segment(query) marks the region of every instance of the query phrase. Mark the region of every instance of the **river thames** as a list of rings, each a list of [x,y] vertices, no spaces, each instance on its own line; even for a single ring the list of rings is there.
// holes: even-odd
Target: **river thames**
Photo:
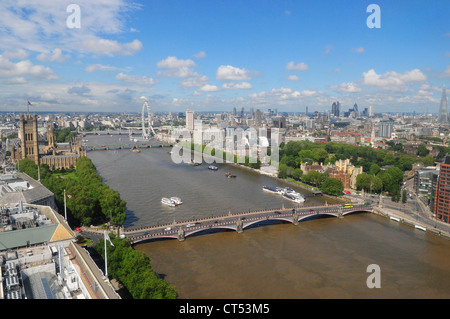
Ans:
[[[450,298],[450,241],[370,213],[360,213],[338,218],[330,217],[306,220],[297,225],[283,223],[248,229],[241,233],[229,231],[191,237],[182,242],[175,240],[156,241],[136,245],[135,249],[143,252],[152,259],[152,268],[177,289],[180,298],[193,299],[201,298],[216,299],[240,298],[255,299],[353,298]],[[97,151],[88,153],[106,183],[118,192],[127,203],[127,219],[124,226],[130,228],[159,224],[242,211],[295,205],[280,197],[261,190],[264,185],[281,186],[293,186],[281,181],[246,169],[224,164],[217,164],[219,171],[208,170],[207,165],[193,166],[173,163],[169,154],[170,148],[142,149],[140,153],[127,150]],[[366,281],[371,274],[366,268],[373,263],[380,267],[381,288],[368,288]],[[88,136],[89,144],[102,145],[129,138],[123,136]],[[183,200],[183,204],[175,208],[164,206],[160,198],[176,196]],[[324,203],[325,197],[307,197],[305,205]],[[238,177],[231,179],[225,178],[225,172],[230,172]],[[296,188],[300,193],[307,194],[302,189]]]

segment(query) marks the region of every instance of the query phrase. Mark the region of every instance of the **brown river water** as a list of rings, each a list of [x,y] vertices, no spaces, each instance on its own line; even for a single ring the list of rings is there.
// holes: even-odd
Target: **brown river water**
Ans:
[[[180,298],[193,299],[227,299],[232,298],[261,299],[384,298],[428,298],[445,299],[450,297],[450,241],[370,213],[357,213],[340,218],[330,217],[305,220],[296,225],[289,223],[280,223],[247,229],[242,233],[225,231],[190,237],[183,242],[168,240],[149,242],[136,245],[135,249],[143,252],[151,258],[153,269],[176,288]],[[257,209],[287,207],[295,205],[278,196],[262,191],[263,185],[282,186],[292,186],[279,180],[247,170],[225,164],[217,164],[219,171],[209,171],[206,163],[197,167],[173,163],[169,154],[170,148],[151,148],[137,153],[129,150],[99,151],[88,153],[107,184],[118,191],[127,203],[127,228],[169,223],[178,220],[185,220]],[[368,288],[367,279],[373,273],[366,268],[373,264],[379,265],[380,288]],[[179,196],[184,204],[175,208],[165,206],[159,201],[166,196]],[[103,145],[120,137],[114,136],[89,136],[89,144]],[[325,197],[306,198],[305,205],[324,204]],[[237,175],[235,179],[225,178],[225,171]],[[296,188],[300,193],[307,194],[303,189]],[[128,139],[122,135],[121,140]]]

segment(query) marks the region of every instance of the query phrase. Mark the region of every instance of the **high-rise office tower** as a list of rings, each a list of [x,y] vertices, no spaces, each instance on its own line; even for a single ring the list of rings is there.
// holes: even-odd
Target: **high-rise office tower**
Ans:
[[[186,110],[186,127],[189,131],[193,131],[194,129],[194,111],[192,110]]]
[[[340,103],[338,102],[333,102],[332,107],[332,112],[331,112],[334,116],[339,117],[340,113]]]
[[[439,121],[440,123],[444,123],[448,122],[448,107],[447,103],[446,90],[445,85],[443,88],[440,105],[439,114]]]

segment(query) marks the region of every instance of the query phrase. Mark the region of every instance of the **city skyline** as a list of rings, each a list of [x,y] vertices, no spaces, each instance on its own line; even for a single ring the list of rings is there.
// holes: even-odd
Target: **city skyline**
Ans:
[[[333,102],[339,101],[342,112],[350,109],[356,103],[361,110],[372,106],[375,112],[395,112],[438,113],[443,86],[450,87],[450,26],[446,21],[450,3],[428,3],[424,1],[376,2],[380,11],[380,28],[370,28],[367,21],[373,12],[368,11],[369,2],[342,2],[320,1],[315,3],[287,1],[281,4],[264,1],[239,3],[235,1],[196,1],[187,3],[176,1],[133,2],[122,0],[106,2],[49,0],[36,3],[32,1],[3,1],[0,5],[3,15],[0,25],[0,55],[1,111],[26,111],[30,100],[30,111],[140,112],[143,95],[148,99],[153,112],[228,111],[234,109],[275,109],[286,112],[304,112],[307,106],[310,113],[331,110]]]

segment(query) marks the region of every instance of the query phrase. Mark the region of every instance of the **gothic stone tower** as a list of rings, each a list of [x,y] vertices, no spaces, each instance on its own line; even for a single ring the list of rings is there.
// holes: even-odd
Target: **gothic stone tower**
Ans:
[[[38,134],[38,129],[36,113],[32,116],[29,114],[20,114],[20,128],[19,133],[21,141],[21,159],[28,158],[32,160],[37,164],[39,164],[39,157]]]

